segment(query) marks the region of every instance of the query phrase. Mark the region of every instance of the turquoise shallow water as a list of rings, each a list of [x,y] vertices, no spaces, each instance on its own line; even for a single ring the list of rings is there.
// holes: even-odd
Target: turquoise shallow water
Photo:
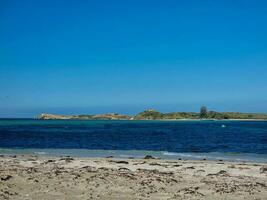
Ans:
[[[71,120],[36,120],[28,119],[6,120],[1,119],[0,122],[0,154],[29,153],[44,155],[64,155],[88,157],[104,157],[108,156],[123,157],[143,157],[148,154],[156,157],[170,159],[201,159],[205,158],[210,160],[219,159],[241,161],[267,162],[267,121],[93,121]]]

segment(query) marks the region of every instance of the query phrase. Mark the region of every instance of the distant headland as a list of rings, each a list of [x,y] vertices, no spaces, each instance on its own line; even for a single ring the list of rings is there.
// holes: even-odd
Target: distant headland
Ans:
[[[48,114],[44,113],[36,118],[46,120],[54,119],[69,120],[73,119],[84,120],[267,120],[267,114],[257,113],[252,113],[230,112],[225,112],[207,111],[207,108],[204,106],[202,106],[199,113],[195,112],[174,112],[164,113],[151,109],[146,110],[137,114],[133,116],[121,114],[114,113],[100,114],[95,114],[69,115]]]

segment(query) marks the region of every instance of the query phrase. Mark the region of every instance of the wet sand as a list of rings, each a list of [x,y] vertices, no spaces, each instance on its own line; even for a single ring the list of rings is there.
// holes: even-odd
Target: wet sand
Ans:
[[[104,158],[82,158],[60,157],[49,157],[29,155],[20,155],[14,156],[0,155],[0,199],[36,199],[40,200],[67,199],[102,199],[107,200],[128,199],[153,199],[157,200],[172,199],[247,199],[267,199],[267,164],[215,161],[194,161],[172,160],[146,159],[126,159]]]

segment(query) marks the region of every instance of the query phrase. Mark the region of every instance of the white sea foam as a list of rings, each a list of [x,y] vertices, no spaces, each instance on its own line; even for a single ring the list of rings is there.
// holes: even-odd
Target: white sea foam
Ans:
[[[168,156],[174,156],[187,157],[202,158],[206,156],[203,155],[195,155],[188,153],[182,153],[168,152],[163,152],[163,155]]]
[[[234,158],[230,156],[223,155],[220,153],[182,153],[168,152],[164,152],[163,155],[166,156],[177,157],[193,159],[204,159],[218,160],[222,159],[231,160],[240,160],[240,161],[243,159]]]
[[[42,155],[46,155],[48,153],[44,152],[34,152],[34,154]]]

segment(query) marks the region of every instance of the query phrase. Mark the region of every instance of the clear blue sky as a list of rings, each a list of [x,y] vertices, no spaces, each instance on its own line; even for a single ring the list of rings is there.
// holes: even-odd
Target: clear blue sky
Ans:
[[[163,112],[172,111],[197,111],[202,104],[213,110],[227,111],[267,112],[267,1],[248,0],[200,1],[151,1],[80,0],[76,1],[60,0],[53,1],[49,0],[0,0],[0,117],[29,117],[44,112],[61,113],[66,114],[116,112],[133,114],[145,108],[156,108]]]

